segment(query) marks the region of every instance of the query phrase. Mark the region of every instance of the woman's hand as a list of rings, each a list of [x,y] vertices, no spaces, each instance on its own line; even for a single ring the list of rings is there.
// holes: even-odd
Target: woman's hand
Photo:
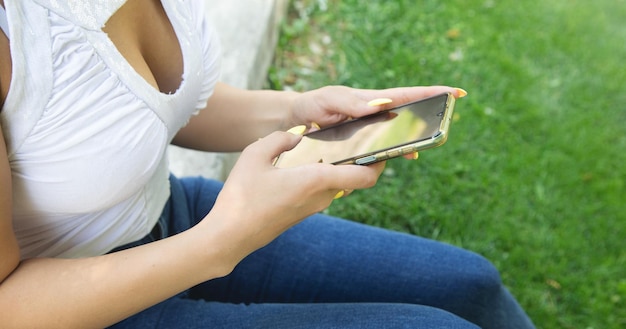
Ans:
[[[446,92],[450,92],[457,98],[464,97],[467,93],[462,89],[443,86],[417,87],[403,87],[379,90],[357,89],[341,86],[329,86],[300,94],[294,101],[288,122],[293,126],[304,124],[310,127],[331,125],[345,120],[351,117],[359,117],[377,112],[381,110],[393,107]],[[376,102],[372,105],[367,103],[380,98],[390,99],[392,102]]]
[[[225,230],[220,232],[229,237],[227,243],[234,254],[232,259],[241,259],[253,251],[267,244],[283,232],[304,218],[328,207],[339,192],[371,187],[375,184],[384,167],[384,162],[369,166],[347,165],[314,164],[291,168],[277,168],[273,166],[273,161],[279,154],[292,148],[300,141],[301,136],[285,132],[276,132],[250,145],[245,149],[228,177],[212,211],[203,222],[211,223]]]

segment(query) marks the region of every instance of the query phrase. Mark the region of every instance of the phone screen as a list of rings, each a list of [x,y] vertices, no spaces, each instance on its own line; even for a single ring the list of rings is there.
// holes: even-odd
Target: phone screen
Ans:
[[[301,141],[295,148],[280,155],[276,162],[277,167],[289,167],[318,162],[337,164],[352,163],[367,164],[379,161],[443,144],[447,137],[447,131],[453,110],[454,98],[451,94],[443,94],[433,97],[345,122],[313,132],[304,135]]]

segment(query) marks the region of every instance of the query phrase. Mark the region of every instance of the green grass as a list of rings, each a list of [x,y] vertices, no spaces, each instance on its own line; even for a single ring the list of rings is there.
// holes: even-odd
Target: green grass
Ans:
[[[269,79],[273,87],[306,90],[333,83],[364,88],[384,88],[408,85],[446,84],[465,88],[470,95],[456,103],[457,120],[453,123],[450,138],[445,146],[422,152],[418,162],[391,160],[378,185],[335,202],[328,212],[360,221],[448,242],[479,252],[491,260],[501,271],[503,279],[540,328],[626,328],[626,138],[626,40],[626,0],[574,0],[530,1],[458,0],[443,1],[377,0],[293,0],[288,20],[283,27],[278,52]]]

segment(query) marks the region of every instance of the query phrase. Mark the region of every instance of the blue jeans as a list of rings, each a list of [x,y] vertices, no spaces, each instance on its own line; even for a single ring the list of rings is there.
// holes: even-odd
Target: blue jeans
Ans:
[[[446,244],[402,233],[395,232],[319,214],[306,219],[280,236],[273,242],[245,258],[228,277],[211,280],[188,290],[117,324],[112,328],[415,328],[533,328],[532,323],[501,282],[497,270],[484,258],[474,253]],[[202,219],[210,210],[221,188],[222,183],[202,178],[179,178],[171,177],[172,195],[152,235],[123,248],[145,243],[184,231]]]

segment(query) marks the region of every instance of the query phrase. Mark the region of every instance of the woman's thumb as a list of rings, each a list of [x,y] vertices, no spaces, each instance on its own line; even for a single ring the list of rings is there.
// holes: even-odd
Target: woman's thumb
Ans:
[[[296,131],[296,133],[290,132],[282,132],[278,131],[258,140],[250,146],[256,151],[263,154],[273,160],[275,158],[284,152],[292,149],[299,143],[302,138],[302,134]]]

